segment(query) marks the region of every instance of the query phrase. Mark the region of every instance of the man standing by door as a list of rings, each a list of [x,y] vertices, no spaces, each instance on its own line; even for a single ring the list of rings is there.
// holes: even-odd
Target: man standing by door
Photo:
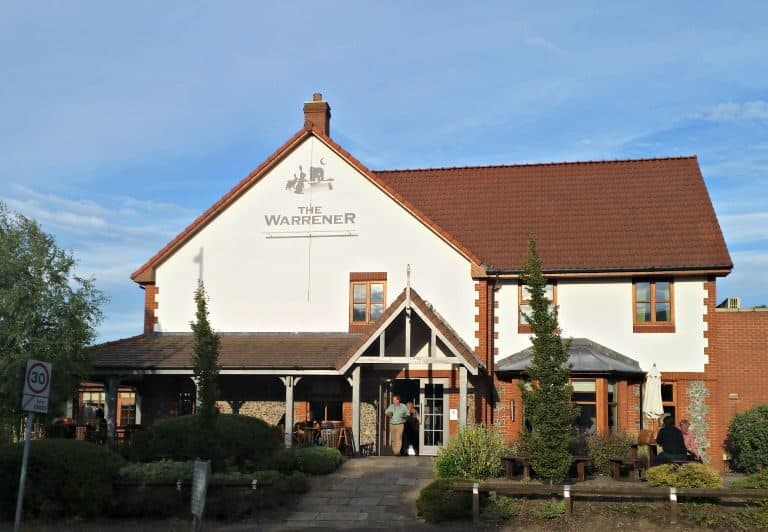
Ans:
[[[403,438],[403,434],[406,420],[408,416],[408,410],[406,406],[401,404],[399,395],[393,395],[392,400],[392,404],[386,409],[385,414],[389,419],[390,427],[390,440],[392,451],[394,456],[399,456],[401,450]]]

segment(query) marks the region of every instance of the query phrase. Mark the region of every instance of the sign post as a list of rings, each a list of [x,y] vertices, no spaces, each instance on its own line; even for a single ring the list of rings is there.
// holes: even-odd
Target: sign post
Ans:
[[[14,528],[14,532],[18,532],[20,526],[26,477],[30,447],[31,433],[35,413],[47,414],[48,410],[48,402],[50,391],[52,364],[31,359],[27,361],[27,365],[23,380],[23,391],[21,405],[21,409],[28,412],[25,433],[25,439],[16,508]]]
[[[191,500],[191,509],[193,516],[193,524],[192,528],[193,532],[199,532],[202,527],[202,521],[207,494],[207,490],[210,473],[210,461],[205,461],[195,460],[194,464]]]

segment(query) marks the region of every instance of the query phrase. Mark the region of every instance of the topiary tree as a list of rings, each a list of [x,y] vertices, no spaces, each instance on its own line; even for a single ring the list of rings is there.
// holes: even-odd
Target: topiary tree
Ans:
[[[216,401],[219,393],[217,380],[219,371],[218,360],[220,345],[220,337],[214,333],[208,318],[207,297],[202,279],[200,279],[194,295],[196,306],[196,321],[190,323],[194,336],[194,345],[193,370],[197,385],[197,401],[199,406],[197,411],[203,421],[211,420],[216,412]]]
[[[551,483],[560,483],[566,478],[571,462],[569,443],[572,426],[578,414],[577,407],[571,404],[571,388],[568,382],[570,371],[567,365],[569,342],[563,342],[560,333],[557,310],[545,296],[546,280],[542,273],[542,264],[537,252],[535,240],[531,239],[529,243],[529,258],[524,266],[521,281],[526,285],[530,295],[531,314],[524,314],[533,332],[533,360],[527,371],[531,381],[531,386],[521,385],[525,416],[533,428],[522,436],[529,450],[533,467],[536,472]]]
[[[768,405],[760,405],[735,416],[731,421],[725,447],[731,454],[733,466],[738,470],[752,474],[762,467],[768,467]]]

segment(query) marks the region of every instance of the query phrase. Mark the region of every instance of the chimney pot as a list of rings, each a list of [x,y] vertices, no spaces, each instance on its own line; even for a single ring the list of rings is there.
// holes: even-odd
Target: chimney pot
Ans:
[[[329,127],[331,115],[329,104],[322,99],[322,94],[318,92],[313,94],[312,101],[304,102],[304,123],[305,127],[312,127],[324,135],[329,136],[330,127]]]

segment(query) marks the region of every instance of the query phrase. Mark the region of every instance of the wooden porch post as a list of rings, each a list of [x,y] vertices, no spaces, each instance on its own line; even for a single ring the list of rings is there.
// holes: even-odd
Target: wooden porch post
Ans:
[[[107,433],[106,435],[107,443],[111,445],[114,444],[115,440],[117,424],[117,399],[119,380],[117,377],[112,376],[107,378],[105,382],[105,415],[107,423]]]
[[[293,417],[294,415],[294,377],[289,375],[290,376],[282,377],[281,379],[285,386],[285,415],[284,442],[287,447],[292,447],[292,435],[294,423]]]
[[[467,423],[467,368],[463,365],[459,365],[459,372],[459,428],[465,427]]]
[[[356,456],[359,452],[360,446],[360,399],[361,377],[361,366],[357,365],[352,372],[352,422],[353,450]]]

